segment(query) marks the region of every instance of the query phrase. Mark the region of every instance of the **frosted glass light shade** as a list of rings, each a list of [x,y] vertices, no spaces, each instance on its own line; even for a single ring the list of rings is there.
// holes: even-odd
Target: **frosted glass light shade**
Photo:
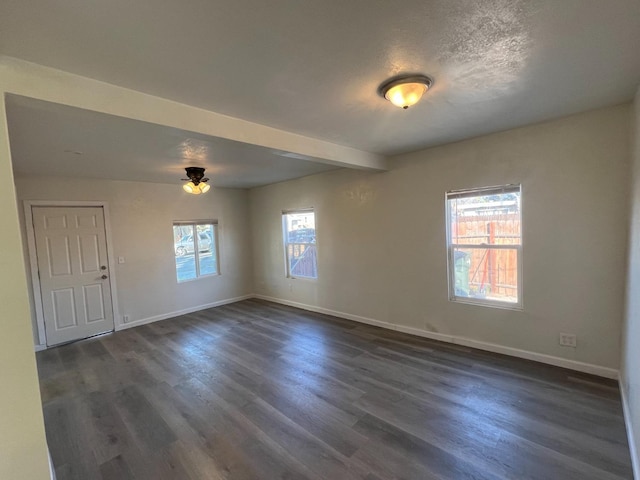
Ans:
[[[183,185],[183,190],[188,193],[195,195],[199,195],[208,191],[211,187],[206,183],[209,179],[204,176],[205,168],[201,167],[186,167],[185,169],[188,179],[182,179],[186,181],[189,179],[188,183]]]
[[[431,86],[433,82],[432,78],[422,75],[411,76],[398,78],[385,82],[379,89],[379,93],[385,98],[398,107],[405,109],[417,103]]]
[[[200,183],[196,185],[191,181],[183,185],[183,190],[188,193],[195,195],[199,195],[206,192],[210,190],[211,186],[205,183]]]
[[[417,103],[427,90],[427,86],[419,83],[406,83],[408,84],[403,84],[390,88],[384,96],[395,105],[405,109]]]

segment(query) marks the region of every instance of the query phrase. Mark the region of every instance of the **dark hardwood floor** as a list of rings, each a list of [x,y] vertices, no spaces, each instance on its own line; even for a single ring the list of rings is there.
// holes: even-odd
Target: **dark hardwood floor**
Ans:
[[[44,351],[37,354],[48,443],[59,480],[125,479],[368,479],[500,479],[583,480],[632,479],[632,472],[617,383],[549,366],[442,343],[257,300],[248,300]]]

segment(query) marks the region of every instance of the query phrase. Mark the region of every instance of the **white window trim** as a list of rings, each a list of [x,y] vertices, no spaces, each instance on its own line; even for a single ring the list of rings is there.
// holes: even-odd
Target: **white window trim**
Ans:
[[[282,228],[283,248],[284,256],[285,278],[314,282],[318,280],[319,276],[317,260],[317,256],[316,257],[316,270],[317,274],[316,277],[298,276],[291,275],[288,254],[288,245],[310,245],[308,244],[294,242],[290,243],[287,241],[288,237],[288,231],[286,227],[285,216],[291,214],[313,213],[315,222],[316,232],[317,230],[317,215],[313,207],[306,207],[306,208],[283,210],[281,216]],[[317,243],[318,245],[317,234],[315,244],[316,249],[316,256],[318,249]]]
[[[446,243],[447,253],[447,273],[449,301],[457,303],[520,311],[524,310],[523,301],[523,234],[522,230],[523,190],[521,184],[508,184],[499,186],[474,188],[461,190],[454,190],[445,192]],[[458,194],[471,196],[480,195],[487,192],[494,192],[502,190],[512,190],[517,187],[520,193],[520,222],[521,228],[519,245],[482,245],[456,244],[452,243],[451,220],[451,213],[449,203],[450,198]],[[517,297],[517,302],[513,303],[503,301],[457,296],[455,292],[455,272],[454,253],[456,248],[479,248],[491,250],[507,249],[512,250],[517,250],[517,276],[518,280]]]
[[[175,262],[175,249],[174,251],[174,268],[176,272],[175,279],[178,284],[184,284],[206,278],[221,276],[221,272],[219,250],[218,228],[219,226],[217,220],[207,220],[185,221],[179,220],[181,221],[173,221],[172,227],[179,226],[193,226],[194,250],[194,256],[196,271],[196,277],[182,281],[178,280],[177,271],[177,266]],[[197,233],[197,225],[213,225],[213,234],[214,248],[211,252],[215,259],[216,263],[216,273],[200,275],[200,265],[199,258],[200,254],[199,249],[199,236]]]

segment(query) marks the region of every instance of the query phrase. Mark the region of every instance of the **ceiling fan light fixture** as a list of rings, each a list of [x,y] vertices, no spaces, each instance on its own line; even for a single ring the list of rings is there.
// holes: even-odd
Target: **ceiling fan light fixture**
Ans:
[[[413,75],[409,76],[395,77],[383,83],[378,90],[380,95],[398,107],[405,109],[417,103],[428,89],[433,85],[433,79],[425,75]]]
[[[194,183],[190,181],[186,184],[183,185],[183,190],[188,193],[193,194],[199,194],[200,190],[199,186],[194,185]]]
[[[201,167],[187,167],[185,168],[188,179],[182,179],[189,182],[183,185],[183,190],[189,194],[198,195],[205,193],[210,190],[211,186],[206,183],[210,179],[206,178],[203,178],[205,169]]]

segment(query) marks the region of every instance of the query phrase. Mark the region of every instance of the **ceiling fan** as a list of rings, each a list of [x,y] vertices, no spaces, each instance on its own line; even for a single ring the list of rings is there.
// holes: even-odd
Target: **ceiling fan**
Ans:
[[[211,187],[205,182],[209,182],[209,178],[204,178],[205,168],[199,167],[185,167],[187,178],[181,180],[189,182],[183,186],[183,190],[188,193],[198,195],[202,193],[206,193]]]

